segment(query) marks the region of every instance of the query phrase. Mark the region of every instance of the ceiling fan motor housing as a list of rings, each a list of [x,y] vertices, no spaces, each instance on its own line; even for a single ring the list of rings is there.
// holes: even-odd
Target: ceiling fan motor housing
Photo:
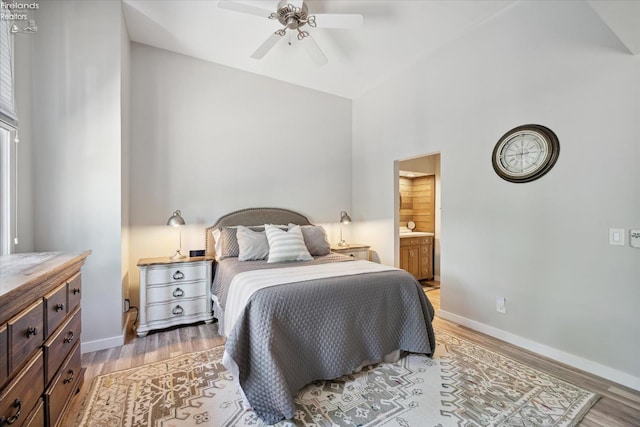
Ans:
[[[305,25],[308,20],[308,9],[305,3],[299,8],[287,3],[287,0],[281,0],[278,4],[278,8],[273,17],[277,19],[283,25],[290,29],[296,29]]]

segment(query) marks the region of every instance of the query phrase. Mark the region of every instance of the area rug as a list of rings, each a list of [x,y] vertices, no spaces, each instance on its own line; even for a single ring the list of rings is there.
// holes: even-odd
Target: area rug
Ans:
[[[398,426],[402,427],[489,426],[573,426],[582,418],[599,397],[595,394],[520,363],[442,330],[436,330],[438,350],[432,359],[422,355],[409,355],[394,363],[381,363],[335,380],[313,382],[298,393],[296,400],[298,411],[294,419],[280,422],[277,426]],[[96,377],[78,415],[76,425],[91,427],[104,426],[155,426],[162,427],[195,426],[264,426],[263,422],[250,410],[243,410],[238,390],[231,376],[221,363],[223,350],[221,346],[209,350],[186,354],[163,361]]]

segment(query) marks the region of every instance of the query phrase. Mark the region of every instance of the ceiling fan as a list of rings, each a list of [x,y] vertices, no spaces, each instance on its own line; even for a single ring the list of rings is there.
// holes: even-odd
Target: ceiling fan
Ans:
[[[221,8],[268,18],[279,21],[284,27],[273,33],[250,57],[257,59],[261,59],[287,34],[287,30],[297,31],[296,37],[302,43],[311,59],[318,66],[325,65],[328,61],[326,57],[309,32],[304,27],[316,28],[345,29],[357,28],[363,25],[364,19],[361,14],[318,14],[310,15],[307,6],[303,0],[279,0],[276,12],[258,7],[246,4],[233,0],[220,0],[217,6]]]

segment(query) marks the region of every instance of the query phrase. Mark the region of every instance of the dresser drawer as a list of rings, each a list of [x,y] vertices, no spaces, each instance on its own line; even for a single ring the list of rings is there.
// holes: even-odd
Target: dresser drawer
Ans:
[[[49,426],[53,427],[58,423],[67,403],[74,392],[81,374],[81,362],[80,345],[77,343],[58,374],[45,394],[45,401],[48,412]]]
[[[147,286],[157,284],[169,284],[201,280],[206,279],[206,269],[204,264],[199,265],[189,264],[171,264],[173,265],[157,266],[152,266],[147,268],[146,273],[146,282]]]
[[[41,397],[36,405],[36,406],[25,420],[24,427],[41,427],[45,425],[45,411],[43,399]]]
[[[0,387],[4,384],[8,378],[8,345],[7,328],[5,324],[0,327]]]
[[[40,352],[29,361],[24,369],[19,374],[0,395],[0,418],[4,417],[9,420],[14,420],[11,426],[16,427],[23,425],[32,409],[36,404],[41,395],[44,384],[43,361],[42,351]]]
[[[8,333],[10,342],[9,351],[9,360],[10,364],[9,369],[10,374],[20,367],[42,344],[44,340],[43,321],[44,317],[43,308],[43,300],[41,299],[11,319],[8,323]]]
[[[45,307],[45,323],[47,326],[45,333],[45,337],[53,333],[63,321],[67,313],[67,285],[66,282],[55,289],[44,297]]]
[[[68,303],[68,312],[74,312],[75,308],[80,306],[81,298],[81,292],[82,286],[80,273],[78,273],[67,281]]]
[[[186,299],[191,299],[199,297],[203,297],[207,296],[206,281],[199,281],[197,282],[184,283],[160,286],[151,286],[147,287],[147,303],[152,304],[166,302],[177,302]]]
[[[76,342],[80,340],[81,326],[81,311],[78,309],[57,332],[46,341],[44,345],[45,372],[47,385],[56,374],[57,370],[74,346]]]
[[[198,299],[159,304],[147,305],[147,321],[151,322],[172,319],[188,318],[188,317],[210,312],[210,303],[206,297],[198,298]]]

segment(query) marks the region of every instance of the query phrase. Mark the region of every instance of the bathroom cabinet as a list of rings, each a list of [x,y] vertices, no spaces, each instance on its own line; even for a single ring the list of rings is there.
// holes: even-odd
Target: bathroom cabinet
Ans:
[[[419,280],[429,280],[433,279],[433,236],[410,237],[400,237],[400,267],[412,274]]]

